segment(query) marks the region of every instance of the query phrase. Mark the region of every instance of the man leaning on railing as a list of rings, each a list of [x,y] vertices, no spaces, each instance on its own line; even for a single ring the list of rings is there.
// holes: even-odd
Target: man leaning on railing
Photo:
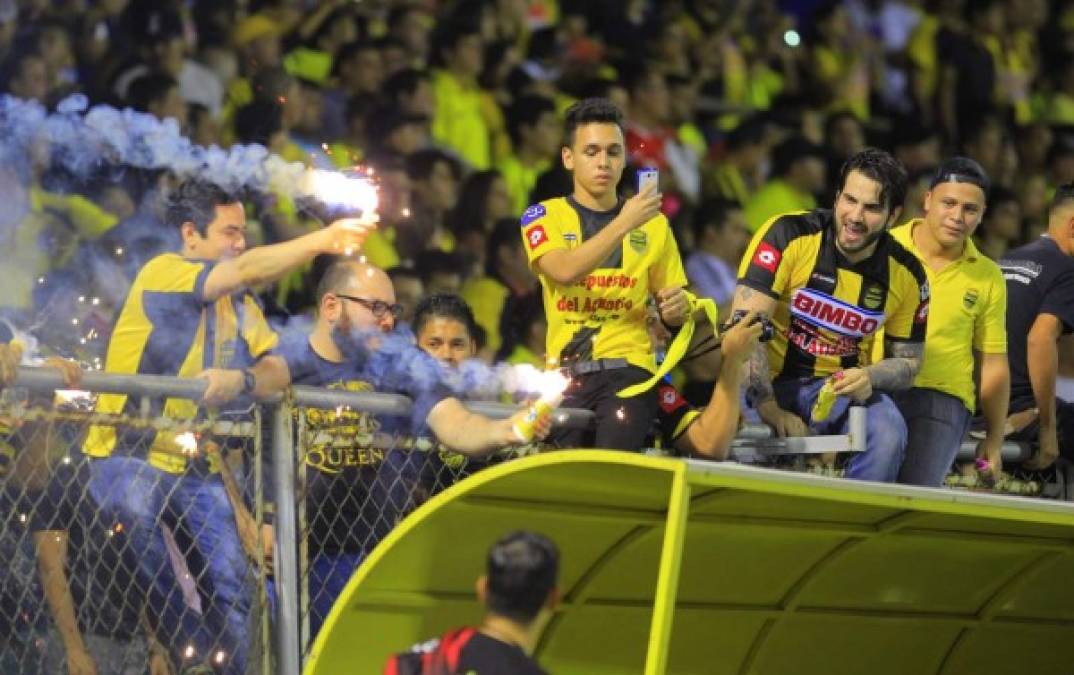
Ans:
[[[281,390],[292,383],[356,391],[370,390],[405,394],[415,402],[410,420],[376,419],[357,411],[331,411],[326,415],[308,414],[307,447],[299,449],[307,470],[306,511],[310,529],[310,551],[311,639],[315,635],[335,600],[363,558],[411,507],[425,456],[409,451],[407,439],[431,434],[450,449],[468,455],[480,455],[519,442],[511,427],[524,413],[499,421],[469,412],[441,381],[440,365],[405,337],[391,334],[400,313],[390,278],[380,269],[360,262],[340,261],[328,268],[318,286],[318,316],[312,333],[285,335],[277,352],[284,358],[264,360],[252,369],[260,386]],[[542,438],[548,431],[546,421],[537,432]],[[341,425],[351,433],[339,434]]]
[[[246,250],[246,222],[242,202],[218,187],[193,179],[182,184],[169,200],[166,222],[180,231],[182,251],[158,255],[138,271],[108,344],[106,372],[201,377],[209,382],[202,402],[212,407],[241,393],[264,393],[249,371],[242,371],[267,355],[278,342],[249,287],[271,281],[323,254],[358,249],[365,235],[364,223],[344,220],[290,241]],[[104,517],[124,524],[128,542],[137,552],[139,589],[147,594],[157,635],[179,668],[210,667],[229,673],[245,672],[248,648],[247,623],[253,600],[248,566],[235,526],[235,514],[214,460],[184,452],[174,433],[122,431],[101,425],[90,427],[83,450],[91,458],[89,488]],[[202,611],[200,615],[187,607],[168,554],[162,524],[189,537],[190,544],[183,556],[205,562],[196,580]],[[173,398],[152,401],[151,415],[188,420],[204,414],[193,401]],[[98,398],[98,413],[137,413],[137,402],[127,395],[107,394]]]

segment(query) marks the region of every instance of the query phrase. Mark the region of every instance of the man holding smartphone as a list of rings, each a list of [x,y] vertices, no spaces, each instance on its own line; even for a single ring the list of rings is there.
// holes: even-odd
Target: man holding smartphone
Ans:
[[[682,326],[691,306],[683,289],[687,282],[674,236],[665,217],[660,212],[661,197],[656,186],[655,171],[631,199],[619,199],[617,189],[626,161],[622,113],[607,99],[585,99],[568,109],[561,160],[573,177],[573,194],[531,205],[521,218],[523,243],[531,265],[541,282],[548,328],[546,363],[565,369],[572,379],[563,406],[594,410],[597,420],[595,432],[559,431],[549,439],[562,447],[586,446],[631,450],[641,448],[656,412],[656,390],[651,388],[630,397],[617,396],[622,389],[648,381],[656,370],[656,361],[646,328],[646,304],[650,296],[655,296],[661,320],[670,327]]]

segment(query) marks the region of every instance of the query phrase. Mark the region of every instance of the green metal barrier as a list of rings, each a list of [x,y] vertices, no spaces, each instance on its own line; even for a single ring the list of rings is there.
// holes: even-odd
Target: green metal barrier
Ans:
[[[603,451],[568,451],[530,457],[489,469],[449,489],[411,515],[375,550],[351,580],[312,649],[305,671],[310,674],[379,673],[387,656],[456,625],[478,623],[482,612],[472,592],[488,546],[509,529],[529,528],[548,534],[561,547],[564,603],[542,637],[537,656],[545,670],[560,675],[695,673],[707,675],[912,674],[1065,674],[1074,672],[1069,646],[1074,638],[1074,504],[864,483],[727,464],[692,462]]]

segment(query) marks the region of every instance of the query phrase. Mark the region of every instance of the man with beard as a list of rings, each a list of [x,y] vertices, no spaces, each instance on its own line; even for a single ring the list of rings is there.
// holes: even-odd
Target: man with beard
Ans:
[[[403,308],[397,304],[391,280],[381,269],[363,263],[344,261],[333,264],[325,273],[317,289],[319,312],[312,334],[285,334],[277,351],[283,360],[265,359],[253,369],[259,385],[277,391],[291,383],[356,391],[398,392],[412,398],[414,405],[409,421],[349,410],[307,410],[307,444],[300,457],[307,469],[306,513],[309,524],[311,640],[316,634],[340,592],[364,557],[425,494],[419,480],[428,455],[418,449],[435,445],[422,437],[432,436],[450,450],[475,457],[519,442],[511,426],[525,415],[525,410],[506,420],[494,420],[469,412],[444,383],[441,363],[414,345],[410,338],[391,333]],[[538,432],[547,434],[547,422]]]
[[[907,444],[907,427],[897,407],[885,392],[908,389],[920,367],[928,319],[929,285],[920,261],[887,233],[901,211],[907,183],[906,172],[888,153],[868,148],[850,158],[843,167],[833,208],[776,216],[759,229],[742,260],[732,310],[751,310],[770,317],[776,328],[775,339],[755,351],[750,366],[748,399],[780,436],[805,436],[812,430],[820,434],[847,433],[850,401],[867,407],[866,450],[849,461],[845,474],[850,478],[895,482]],[[885,329],[883,359],[867,364],[876,332],[882,325]],[[814,406],[825,385],[836,398],[829,412]]]

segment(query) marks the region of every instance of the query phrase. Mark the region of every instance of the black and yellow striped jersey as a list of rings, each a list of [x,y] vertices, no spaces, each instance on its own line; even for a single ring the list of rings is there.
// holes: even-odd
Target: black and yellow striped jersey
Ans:
[[[278,337],[268,325],[256,298],[248,292],[226,295],[212,302],[204,301],[204,286],[214,262],[187,259],[175,253],[165,253],[149,261],[136,276],[114,327],[108,346],[105,371],[113,373],[162,375],[192,377],[208,368],[239,368],[250,365],[277,345]],[[150,439],[134,434],[122,441],[124,453],[147,454],[151,464],[166,471],[181,472],[187,465],[173,433],[160,432]],[[115,427],[93,426],[89,430],[83,449],[87,455],[98,457],[109,456],[117,447],[117,433]],[[197,415],[198,405],[190,400],[170,398],[161,403],[154,402],[152,414],[175,419],[190,419]],[[121,394],[105,394],[98,397],[97,412],[130,414],[137,412],[136,402]]]
[[[778,303],[773,318],[777,333],[767,349],[773,377],[824,377],[840,370],[867,364],[877,331],[883,326],[888,340],[924,343],[926,333],[929,302],[929,283],[919,260],[886,232],[882,234],[872,256],[858,263],[849,262],[836,247],[833,213],[825,208],[776,216],[763,225],[753,238],[740,264],[739,283],[776,299]]]
[[[646,304],[652,294],[669,287],[686,287],[687,281],[674,235],[665,216],[659,214],[624,237],[621,245],[596,269],[571,285],[559,285],[537,269],[536,261],[552,249],[572,250],[597,233],[618,215],[623,205],[622,201],[610,212],[597,212],[583,206],[570,197],[548,200],[529,207],[521,218],[523,243],[531,266],[541,282],[548,328],[546,344],[548,359],[559,364],[610,358],[623,358],[633,365],[655,372],[656,362],[646,323]]]

